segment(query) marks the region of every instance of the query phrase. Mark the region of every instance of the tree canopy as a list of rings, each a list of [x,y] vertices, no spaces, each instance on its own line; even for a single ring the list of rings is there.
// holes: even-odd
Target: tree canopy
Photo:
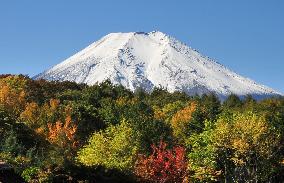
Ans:
[[[284,178],[284,97],[269,98],[258,101],[249,96],[242,98],[232,95],[222,102],[213,94],[192,97],[180,92],[170,93],[163,89],[156,88],[150,93],[140,90],[132,92],[120,86],[113,85],[108,81],[92,86],[70,82],[51,82],[43,80],[33,80],[26,76],[20,75],[0,75],[0,161],[8,164],[27,182],[155,182],[159,183],[190,182],[281,182]]]

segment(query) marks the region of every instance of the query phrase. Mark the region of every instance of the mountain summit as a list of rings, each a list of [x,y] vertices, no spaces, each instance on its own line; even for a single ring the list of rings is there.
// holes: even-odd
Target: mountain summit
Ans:
[[[220,64],[202,55],[196,51],[172,37],[158,31],[147,33],[141,32],[119,33],[112,33],[107,35],[91,45],[57,65],[46,71],[36,76],[35,79],[41,79],[65,81],[66,80],[91,85],[102,82],[108,79],[114,84],[120,84],[133,91],[138,87],[150,92],[155,87],[162,87],[171,92],[178,91],[183,91],[190,95],[201,94],[212,92],[223,98],[233,93],[240,96],[244,96],[249,94],[257,98],[263,98],[280,94],[272,89],[257,83],[249,79],[239,75]]]

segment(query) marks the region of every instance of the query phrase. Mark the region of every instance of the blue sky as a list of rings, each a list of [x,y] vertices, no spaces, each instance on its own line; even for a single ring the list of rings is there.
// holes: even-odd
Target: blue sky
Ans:
[[[0,73],[22,73],[32,76],[60,62],[110,32],[124,32],[141,31],[148,32],[154,30],[158,30],[171,35],[199,51],[203,54],[212,58],[240,74],[284,93],[284,87],[283,83],[284,75],[284,0],[240,0],[236,1],[220,0],[136,0],[103,0],[99,1],[93,0],[50,0],[46,1],[28,0],[2,0],[0,4]]]

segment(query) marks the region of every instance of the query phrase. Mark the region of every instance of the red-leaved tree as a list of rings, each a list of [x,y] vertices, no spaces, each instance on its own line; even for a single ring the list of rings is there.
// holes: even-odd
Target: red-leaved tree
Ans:
[[[182,146],[177,146],[172,149],[167,149],[167,144],[161,141],[158,146],[152,145],[153,152],[150,156],[140,155],[137,161],[135,168],[135,173],[141,182],[165,183],[179,183],[186,182],[187,176],[187,163],[185,158],[186,154],[185,148],[181,147]]]

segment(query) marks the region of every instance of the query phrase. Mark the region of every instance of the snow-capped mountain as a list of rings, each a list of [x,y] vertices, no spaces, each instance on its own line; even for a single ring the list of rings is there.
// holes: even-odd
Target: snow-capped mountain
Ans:
[[[268,87],[258,84],[252,80],[239,75],[220,64],[202,55],[196,51],[172,37],[157,31],[148,33],[141,32],[119,33],[112,33],[107,35],[91,45],[57,65],[46,71],[36,76],[35,79],[41,79],[65,81],[66,80],[91,85],[102,82],[108,79],[114,84],[120,84],[133,91],[139,87],[151,92],[154,87],[162,87],[171,92],[178,91],[183,91],[190,95],[201,94],[212,92],[223,98],[233,93],[237,95],[242,96],[249,94],[255,97],[260,98],[281,94]]]

